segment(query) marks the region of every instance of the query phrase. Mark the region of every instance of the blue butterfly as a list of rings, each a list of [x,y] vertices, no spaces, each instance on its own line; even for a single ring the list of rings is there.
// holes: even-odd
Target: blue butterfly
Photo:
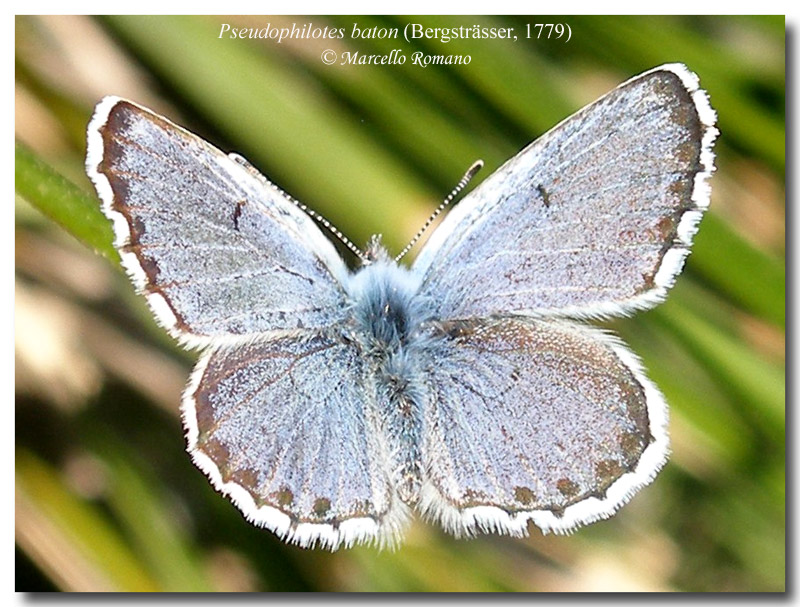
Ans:
[[[658,389],[647,379],[636,356],[618,339],[583,321],[626,315],[661,302],[682,268],[701,216],[709,204],[716,117],[695,75],[679,64],[653,69],[625,83],[553,128],[494,172],[445,216],[410,268],[396,262],[375,239],[352,272],[317,225],[320,218],[273,186],[240,156],[226,154],[155,113],[120,98],[107,97],[98,104],[88,130],[87,169],[113,225],[122,263],[162,326],[185,345],[203,350],[183,397],[182,410],[190,455],[215,488],[230,498],[249,520],[298,545],[336,548],[362,542],[398,543],[414,508],[459,537],[481,531],[523,536],[530,520],[544,531],[563,533],[612,514],[655,476],[668,456],[667,407]]]

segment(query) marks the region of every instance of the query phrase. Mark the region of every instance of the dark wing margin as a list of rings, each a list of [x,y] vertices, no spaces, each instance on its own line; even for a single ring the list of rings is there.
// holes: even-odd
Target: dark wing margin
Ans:
[[[331,337],[317,335],[311,338],[285,338],[232,347],[209,348],[199,360],[183,398],[182,411],[191,457],[218,491],[228,496],[251,523],[268,528],[285,541],[308,547],[318,544],[333,550],[359,543],[396,544],[407,520],[407,507],[399,501],[390,482],[389,457],[379,433],[376,407],[364,386],[364,365],[355,347]]]
[[[536,317],[599,318],[626,315],[662,302],[683,267],[700,220],[711,199],[707,181],[714,169],[712,145],[717,135],[716,116],[696,76],[684,66],[672,63],[635,77],[559,124],[508,161],[451,210],[425,245],[413,267],[422,280],[421,294],[437,302],[442,320],[515,314]]]
[[[421,509],[457,536],[489,531],[524,536],[530,520],[545,532],[567,533],[582,525],[611,516],[641,488],[651,482],[666,461],[669,449],[667,405],[657,388],[646,378],[636,357],[619,340],[595,328],[568,321],[504,319],[487,325],[484,321],[445,323],[441,329],[451,337],[444,341],[431,372],[432,391],[424,422],[426,440],[422,446],[424,478]]]
[[[86,169],[103,203],[103,211],[113,224],[116,244],[123,264],[138,290],[146,297],[159,323],[183,343],[196,346],[258,334],[322,328],[341,317],[344,297],[341,285],[348,271],[336,251],[314,223],[286,195],[259,175],[198,137],[146,109],[123,99],[108,96],[98,104],[88,128]]]

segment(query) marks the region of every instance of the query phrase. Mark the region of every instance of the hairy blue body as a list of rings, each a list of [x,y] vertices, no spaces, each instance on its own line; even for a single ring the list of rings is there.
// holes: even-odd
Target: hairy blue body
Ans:
[[[418,293],[420,278],[393,261],[381,249],[375,262],[365,266],[352,276],[349,287],[352,321],[350,336],[372,362],[375,372],[365,377],[366,387],[375,394],[379,418],[385,429],[384,435],[395,441],[389,445],[395,466],[394,474],[399,497],[407,503],[412,504],[418,501],[421,482],[421,465],[420,442],[422,423],[422,411],[426,396],[425,368],[432,344],[430,334],[431,308]]]

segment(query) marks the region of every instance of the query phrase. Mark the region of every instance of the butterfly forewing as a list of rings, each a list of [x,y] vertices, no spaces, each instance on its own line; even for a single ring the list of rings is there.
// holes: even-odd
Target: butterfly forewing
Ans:
[[[111,97],[99,104],[89,128],[88,171],[103,199],[105,213],[115,222],[116,242],[124,263],[140,289],[144,291],[159,320],[177,336],[185,339],[223,337],[277,331],[321,328],[342,317],[343,293],[339,282],[346,269],[334,249],[309,217],[302,213],[285,195],[209,144],[159,116],[132,103]]]
[[[490,176],[446,217],[421,253],[413,269],[424,278],[421,292],[437,301],[439,317],[449,319],[515,314],[576,316],[581,317],[617,315],[660,302],[681,268],[697,223],[709,200],[705,180],[712,170],[710,145],[715,135],[714,115],[694,75],[681,66],[665,66],[625,83],[542,136]]]

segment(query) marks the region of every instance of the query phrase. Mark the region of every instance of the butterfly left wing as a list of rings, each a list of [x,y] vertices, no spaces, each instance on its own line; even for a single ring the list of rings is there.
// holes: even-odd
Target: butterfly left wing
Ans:
[[[436,304],[438,317],[447,320],[514,314],[533,316],[607,317],[651,307],[663,299],[683,265],[699,220],[710,200],[707,179],[714,167],[711,146],[716,136],[715,115],[695,76],[682,65],[666,65],[630,80],[552,129],[502,166],[450,211],[421,251],[412,269],[422,279],[421,294]]]
[[[667,407],[656,387],[644,376],[634,355],[617,340],[599,330],[568,321],[501,319],[492,322],[472,321],[445,322],[436,329],[441,337],[431,355],[430,378],[431,393],[423,417],[422,468],[425,472],[420,508],[458,536],[481,530],[524,536],[530,519],[544,531],[567,532],[580,525],[610,516],[640,488],[650,482],[667,459]]]
[[[344,319],[345,295],[342,285],[348,271],[330,241],[297,205],[253,169],[164,118],[132,102],[108,96],[99,103],[89,126],[86,169],[103,201],[103,210],[114,225],[115,243],[124,266],[140,292],[144,294],[158,320],[176,339],[198,346],[242,336],[324,328]]]
[[[251,522],[270,529],[285,540],[307,547],[319,543],[331,549],[368,541],[392,544],[399,536],[407,508],[399,502],[391,484],[389,457],[380,434],[374,398],[370,396],[364,363],[356,346],[331,333],[307,337],[287,337],[243,345],[214,347],[202,355],[183,398],[183,415],[189,449],[196,464],[208,475],[216,489],[229,497]]]

